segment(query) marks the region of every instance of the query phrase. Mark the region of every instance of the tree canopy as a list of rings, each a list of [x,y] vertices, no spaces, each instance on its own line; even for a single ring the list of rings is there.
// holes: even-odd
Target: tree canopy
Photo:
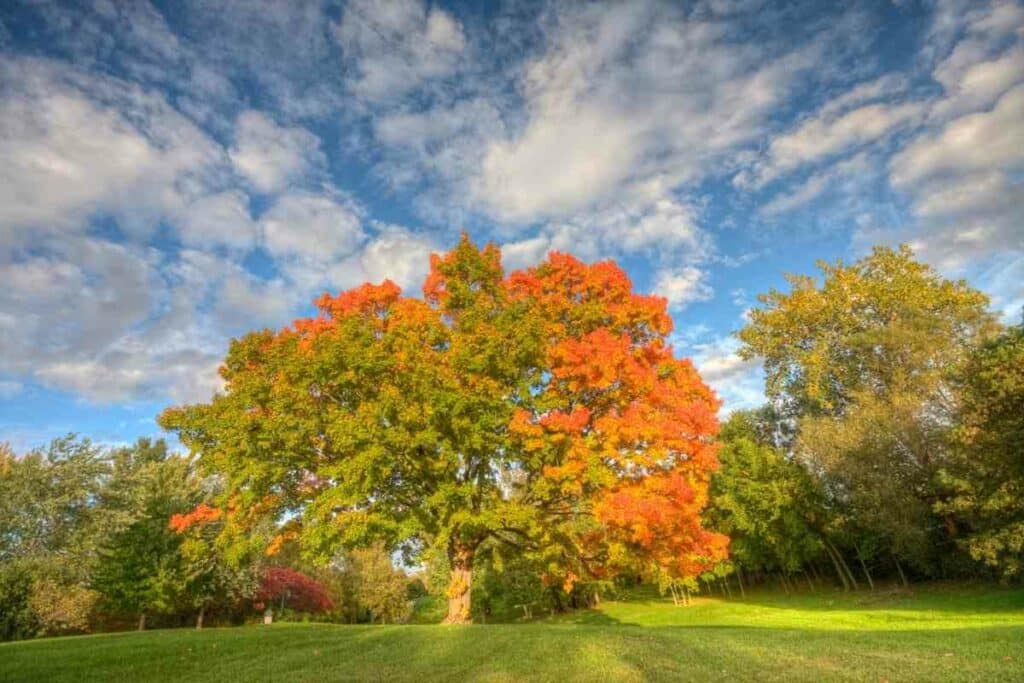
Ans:
[[[199,458],[200,465],[223,478],[226,534],[244,538],[243,528],[269,516],[282,524],[281,534],[297,540],[309,553],[328,559],[339,545],[364,546],[379,540],[412,551],[442,547],[451,564],[448,622],[468,621],[473,558],[484,541],[554,558],[550,569],[569,585],[578,577],[604,574],[645,561],[682,575],[699,573],[725,557],[727,539],[700,526],[711,471],[716,467],[717,400],[688,360],[677,359],[666,339],[673,326],[662,297],[637,295],[625,273],[611,261],[587,265],[568,255],[553,253],[538,267],[504,274],[497,247],[478,248],[465,237],[451,253],[433,256],[421,299],[404,296],[394,283],[370,284],[318,300],[319,315],[278,331],[260,330],[233,342],[222,370],[226,390],[208,403],[169,409],[160,418]]]

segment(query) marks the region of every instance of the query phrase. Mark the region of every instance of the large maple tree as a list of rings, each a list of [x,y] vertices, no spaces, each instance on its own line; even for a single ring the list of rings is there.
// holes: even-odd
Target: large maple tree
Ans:
[[[282,531],[270,549],[294,538],[311,554],[328,557],[340,547],[379,543],[446,552],[451,565],[448,623],[469,621],[473,558],[485,541],[553,559],[551,577],[567,585],[586,576],[607,576],[624,567],[653,566],[680,576],[697,575],[725,557],[728,539],[701,527],[710,474],[716,466],[717,399],[688,360],[676,358],[666,338],[673,326],[662,297],[635,294],[627,275],[611,261],[587,265],[567,254],[553,253],[539,266],[505,275],[496,246],[478,248],[465,236],[451,253],[433,256],[421,298],[407,297],[390,280],[318,299],[319,314],[278,331],[260,330],[233,342],[221,371],[226,388],[209,403],[168,409],[160,418],[223,483],[226,532],[242,539],[246,527],[272,516]]]

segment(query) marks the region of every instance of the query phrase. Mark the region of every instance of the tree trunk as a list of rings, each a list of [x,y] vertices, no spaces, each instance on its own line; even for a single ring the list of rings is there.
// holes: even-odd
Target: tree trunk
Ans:
[[[893,553],[893,559],[901,579],[902,583],[904,587],[909,587],[909,583],[902,567],[896,555]]]
[[[852,585],[853,590],[859,590],[859,585],[848,565],[842,555],[830,541],[827,541],[840,565],[845,572],[850,584]]]
[[[465,546],[453,544],[449,551],[449,558],[451,566],[450,582],[448,589],[448,613],[444,621],[445,624],[461,624],[472,623],[471,604],[473,549]]]
[[[137,630],[141,631],[145,630],[146,624],[146,616],[145,612],[141,612],[139,615]]]
[[[840,578],[844,591],[849,591],[850,587],[849,583],[836,556],[836,554],[830,545],[826,545],[826,550],[833,563],[838,576]]]
[[[201,629],[203,628],[205,613],[205,605],[200,608],[197,616],[196,625],[196,629]]]
[[[862,567],[862,569],[869,584],[870,590],[874,591],[874,584],[868,568],[864,560],[858,551],[858,559]]]
[[[745,600],[745,592],[743,579],[742,570],[737,563],[737,577],[738,583],[740,588],[741,598]]]

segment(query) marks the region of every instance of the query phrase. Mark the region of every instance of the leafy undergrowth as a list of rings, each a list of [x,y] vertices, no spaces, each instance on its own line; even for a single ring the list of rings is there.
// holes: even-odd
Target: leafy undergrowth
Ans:
[[[690,608],[678,608],[653,593],[640,591],[604,603],[601,608],[521,624],[451,627],[424,625],[360,627],[310,624],[204,630],[171,630],[44,640],[0,645],[0,681],[175,680],[202,681],[243,680],[560,680],[862,680],[867,681],[1024,680],[1024,591],[936,584],[912,590],[854,594],[826,593],[787,596],[770,593],[751,593],[745,602],[699,598]]]

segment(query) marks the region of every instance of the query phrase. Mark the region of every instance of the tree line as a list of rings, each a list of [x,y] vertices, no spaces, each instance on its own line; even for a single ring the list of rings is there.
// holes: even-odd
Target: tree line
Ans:
[[[80,630],[125,619],[169,625],[208,617],[239,621],[276,607],[343,621],[408,619],[411,599],[435,600],[448,623],[518,616],[595,604],[610,589],[637,581],[653,582],[683,605],[697,590],[736,594],[770,578],[786,590],[807,587],[873,588],[876,581],[967,577],[1019,582],[1024,530],[1024,326],[1003,326],[989,310],[988,298],[962,281],[947,281],[905,249],[878,248],[855,263],[822,263],[820,276],[790,276],[790,290],[765,293],[738,335],[742,356],[764,362],[766,405],[733,414],[719,427],[719,402],[687,359],[677,358],[668,340],[673,327],[663,298],[636,294],[624,272],[612,261],[589,265],[558,252],[536,267],[505,274],[496,246],[478,247],[465,237],[452,252],[433,257],[421,299],[404,296],[394,284],[366,285],[318,300],[319,315],[233,340],[222,370],[226,389],[207,403],[169,408],[158,420],[188,448],[189,457],[170,454],[159,440],[107,451],[70,437],[23,456],[0,455],[0,593],[5,637]],[[419,572],[414,581],[394,568],[394,560]]]
[[[722,429],[721,468],[712,483],[710,525],[731,537],[731,562],[736,571],[780,575],[783,582],[828,573],[846,589],[873,588],[878,576],[899,580],[970,577],[1019,582],[1024,549],[1024,325],[1005,327],[988,310],[988,298],[964,282],[944,279],[905,248],[879,248],[853,264],[820,264],[821,277],[790,276],[790,291],[765,293],[739,335],[744,357],[764,360],[767,404],[760,409],[734,414]]]
[[[244,623],[271,614],[277,618],[313,618],[345,622],[402,621],[409,611],[410,578],[393,567],[387,553],[378,547],[337,555],[328,566],[314,566],[288,554],[277,557],[225,548],[219,538],[222,528],[217,510],[208,505],[218,485],[215,479],[201,474],[190,459],[170,452],[164,440],[141,439],[129,447],[101,448],[82,438],[70,436],[54,439],[48,446],[16,457],[8,446],[0,444],[0,640],[95,631],[194,625],[201,628],[211,616],[218,623]]]

